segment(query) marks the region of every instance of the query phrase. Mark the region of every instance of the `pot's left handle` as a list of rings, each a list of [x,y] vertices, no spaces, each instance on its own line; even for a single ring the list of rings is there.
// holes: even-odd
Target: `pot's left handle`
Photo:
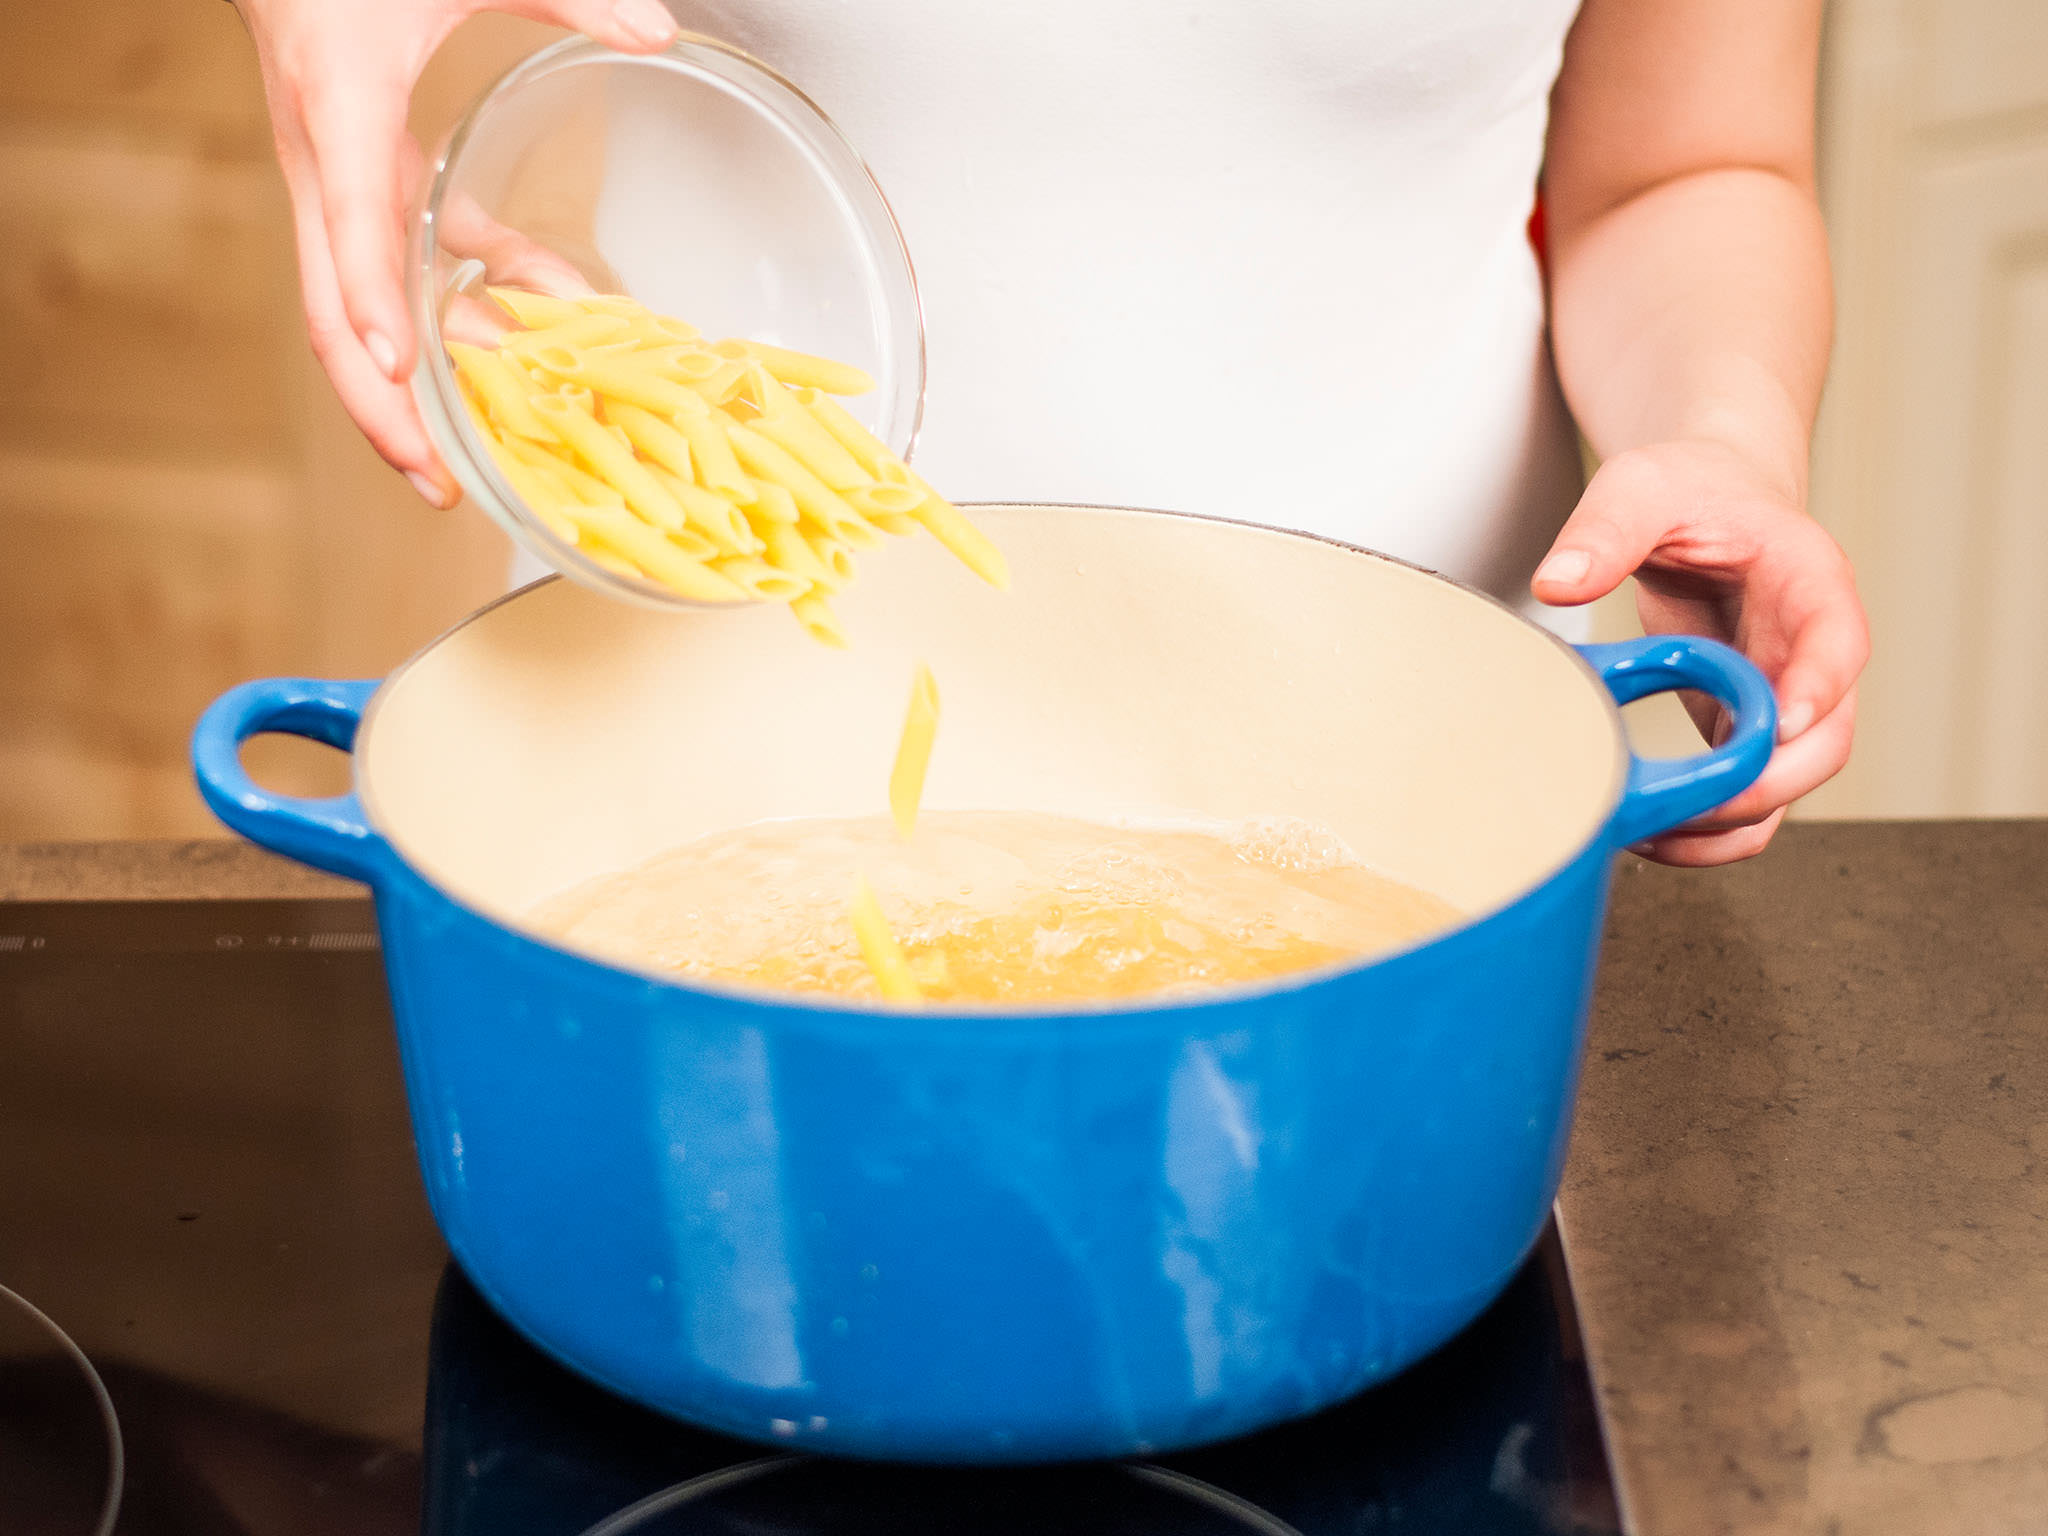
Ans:
[[[379,682],[275,678],[247,682],[222,695],[201,715],[192,742],[193,762],[202,797],[225,824],[263,847],[330,872],[373,882],[392,858],[388,844],[371,826],[355,792],[328,798],[302,798],[274,793],[255,784],[241,764],[238,749],[252,736],[272,732],[299,735],[349,752],[365,709]]]

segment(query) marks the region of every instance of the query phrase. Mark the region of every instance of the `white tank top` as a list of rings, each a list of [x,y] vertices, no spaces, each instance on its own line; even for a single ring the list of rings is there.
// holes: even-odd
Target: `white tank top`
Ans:
[[[1065,501],[1167,508],[1293,527],[1384,551],[1467,581],[1569,633],[1577,616],[1537,608],[1526,583],[1581,488],[1576,444],[1549,359],[1539,265],[1527,235],[1554,83],[1575,0],[671,0],[683,26],[737,43],[793,79],[840,125],[891,200],[916,267],[926,316],[928,371],[918,468],[956,500]]]

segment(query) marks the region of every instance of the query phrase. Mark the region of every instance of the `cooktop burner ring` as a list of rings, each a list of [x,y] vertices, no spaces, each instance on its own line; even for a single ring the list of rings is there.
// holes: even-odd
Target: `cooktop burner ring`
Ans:
[[[820,1466],[845,1475],[850,1464],[808,1456],[779,1454],[720,1468],[663,1489],[619,1510],[583,1532],[581,1536],[633,1536],[650,1522],[686,1505],[695,1505],[726,1491],[788,1471]],[[1151,1464],[1127,1463],[1084,1469],[1088,1472],[1125,1475],[1160,1493],[1185,1500],[1229,1521],[1231,1529],[1257,1536],[1303,1536],[1298,1529],[1249,1501],[1181,1472]]]
[[[8,1303],[55,1344],[62,1356],[77,1368],[93,1398],[106,1440],[107,1464],[106,1486],[98,1518],[91,1530],[91,1536],[111,1536],[120,1511],[125,1485],[125,1445],[117,1413],[111,1395],[95,1366],[81,1348],[52,1318],[11,1288],[0,1283],[0,1303]]]

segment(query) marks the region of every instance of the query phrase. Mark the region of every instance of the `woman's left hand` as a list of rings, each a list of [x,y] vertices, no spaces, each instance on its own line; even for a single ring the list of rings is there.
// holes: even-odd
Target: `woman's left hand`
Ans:
[[[1532,592],[1544,603],[1571,607],[1603,597],[1632,573],[1638,580],[1638,609],[1646,632],[1696,633],[1732,643],[1763,671],[1775,689],[1779,711],[1778,748],[1757,784],[1714,811],[1635,850],[1662,863],[1700,867],[1750,858],[1765,847],[1791,803],[1835,775],[1848,758],[1855,720],[1855,684],[1869,654],[1868,630],[1849,561],[1834,540],[1802,510],[1797,487],[1780,484],[1737,449],[1709,438],[1656,443],[1616,455],[1601,466],[1532,582]],[[1720,728],[1720,707],[1709,701],[1691,705],[1695,720],[1710,740]]]

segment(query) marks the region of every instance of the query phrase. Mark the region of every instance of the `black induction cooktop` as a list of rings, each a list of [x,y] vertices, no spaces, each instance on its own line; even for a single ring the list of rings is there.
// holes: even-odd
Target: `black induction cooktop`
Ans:
[[[371,913],[365,902],[0,904],[0,1531],[9,1536],[413,1536],[823,1536],[1030,1533],[1089,1536],[1255,1532],[1327,1536],[1618,1532],[1615,1500],[1554,1233],[1493,1308],[1463,1335],[1398,1380],[1306,1422],[1155,1462],[1005,1472],[887,1468],[770,1454],[633,1408],[545,1360],[494,1316],[448,1260],[427,1212],[414,1166]]]

